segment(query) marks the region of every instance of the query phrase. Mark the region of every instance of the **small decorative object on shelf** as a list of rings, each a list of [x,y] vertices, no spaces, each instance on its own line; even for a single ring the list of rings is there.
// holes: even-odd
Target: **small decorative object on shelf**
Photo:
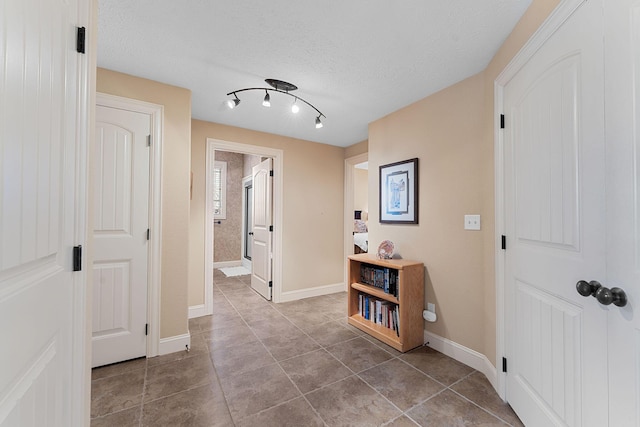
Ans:
[[[405,352],[424,344],[424,335],[422,314],[424,306],[424,263],[401,259],[379,259],[367,253],[348,256],[348,323],[400,351]]]
[[[377,254],[378,259],[392,259],[394,250],[394,243],[389,240],[385,240],[379,245],[378,249]]]

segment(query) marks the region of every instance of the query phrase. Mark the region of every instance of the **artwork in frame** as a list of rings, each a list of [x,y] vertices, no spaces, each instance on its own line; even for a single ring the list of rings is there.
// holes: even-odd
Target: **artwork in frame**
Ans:
[[[379,219],[380,223],[404,224],[418,224],[418,158],[412,159],[380,166],[379,169]]]

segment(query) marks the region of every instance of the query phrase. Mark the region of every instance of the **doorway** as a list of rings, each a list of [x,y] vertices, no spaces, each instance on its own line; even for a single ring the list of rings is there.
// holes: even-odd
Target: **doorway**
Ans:
[[[344,215],[344,259],[355,252],[354,239],[354,222],[357,210],[360,210],[361,221],[364,216],[368,222],[368,153],[362,154],[345,159],[345,172],[344,203],[345,208]],[[347,276],[347,264],[345,261],[344,274],[344,283],[348,283]],[[366,167],[366,173],[363,172],[364,164]],[[363,173],[366,177],[363,182]]]
[[[278,149],[239,143],[208,138],[206,144],[206,184],[205,245],[205,279],[204,288],[205,301],[204,314],[213,314],[213,291],[214,247],[213,247],[215,228],[213,212],[213,205],[214,199],[211,186],[207,183],[212,182],[212,174],[216,151],[222,151],[259,156],[273,159],[273,215],[272,250],[273,255],[272,268],[272,298],[275,303],[280,302],[282,297],[282,245],[283,203],[282,199],[283,189],[283,151]],[[253,264],[253,254],[251,254]]]

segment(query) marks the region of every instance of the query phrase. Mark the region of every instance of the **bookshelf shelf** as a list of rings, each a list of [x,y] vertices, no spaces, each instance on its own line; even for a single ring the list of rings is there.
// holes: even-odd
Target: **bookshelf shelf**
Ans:
[[[384,291],[373,286],[367,285],[360,283],[352,283],[351,286],[354,289],[368,294],[387,301],[397,304],[399,303],[398,299],[394,296],[385,292]]]
[[[380,260],[370,254],[366,253],[348,256],[348,276],[350,285],[348,289],[348,323],[400,351],[405,352],[422,345],[424,340],[422,312],[424,305],[424,263],[400,259]],[[398,327],[394,329],[395,325],[387,327],[366,318],[360,312],[362,305],[361,295],[373,300],[385,301],[381,304],[389,304],[396,311]],[[377,287],[362,283],[361,270],[362,266],[377,269],[389,269],[397,279],[397,297]]]

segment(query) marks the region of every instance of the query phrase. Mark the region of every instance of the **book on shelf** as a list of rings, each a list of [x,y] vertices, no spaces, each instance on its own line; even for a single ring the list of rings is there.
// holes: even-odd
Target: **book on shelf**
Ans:
[[[398,279],[398,270],[390,268],[377,266],[366,264],[360,264],[360,281],[364,284],[378,288],[398,298],[398,291],[397,287]]]
[[[388,301],[377,298],[365,293],[358,293],[358,314],[366,320],[370,321],[375,324],[393,330],[399,337],[398,309],[398,305]]]

